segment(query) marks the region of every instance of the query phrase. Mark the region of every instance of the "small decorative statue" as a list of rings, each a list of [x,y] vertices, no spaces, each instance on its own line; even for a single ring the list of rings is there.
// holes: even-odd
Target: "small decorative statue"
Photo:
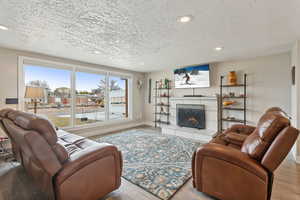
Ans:
[[[164,84],[165,88],[169,88],[169,80],[167,78],[164,80]]]
[[[138,80],[137,83],[138,90],[139,88],[140,90],[143,86],[143,80]]]
[[[164,88],[164,82],[162,78],[160,81],[160,88]]]

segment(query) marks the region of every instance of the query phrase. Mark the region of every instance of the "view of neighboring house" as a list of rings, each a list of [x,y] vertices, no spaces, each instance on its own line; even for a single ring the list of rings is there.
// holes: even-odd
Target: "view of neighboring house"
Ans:
[[[93,89],[94,85],[91,85],[84,90],[76,90],[74,98],[72,97],[72,93],[70,87],[55,87],[59,81],[52,79],[47,80],[32,80],[27,82],[25,86],[42,88],[44,92],[43,98],[38,99],[38,103],[37,107],[38,113],[45,115],[56,123],[57,126],[65,127],[70,125],[71,115],[70,111],[73,98],[75,101],[76,109],[75,114],[76,118],[76,122],[80,124],[85,123],[92,123],[104,121],[106,120],[105,108],[105,91],[104,83],[101,79],[98,85],[96,85],[97,88]],[[108,94],[109,98],[109,118],[114,120],[123,118],[128,116],[126,107],[126,92],[124,88],[122,79],[117,81],[112,78],[109,85],[110,89]],[[25,100],[27,110],[33,112],[34,108],[34,103],[33,99],[27,98]],[[40,70],[40,67],[29,66],[30,70]],[[46,68],[41,70],[47,70]]]
[[[123,89],[118,89],[120,90],[115,90],[111,91],[110,95],[109,96],[111,104],[125,104],[126,100],[125,94],[125,90]]]

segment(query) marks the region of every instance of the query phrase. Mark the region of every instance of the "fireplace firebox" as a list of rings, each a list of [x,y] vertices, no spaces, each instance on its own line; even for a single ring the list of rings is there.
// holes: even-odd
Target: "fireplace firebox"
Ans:
[[[181,127],[185,127],[201,129],[205,129],[205,123],[206,125],[205,118],[205,107],[204,105],[192,104],[178,104],[176,105],[177,119],[177,125]]]

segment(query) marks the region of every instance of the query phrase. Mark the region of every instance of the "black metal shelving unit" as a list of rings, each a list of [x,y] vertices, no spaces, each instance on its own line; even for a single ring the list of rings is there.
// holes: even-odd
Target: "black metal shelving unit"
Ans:
[[[154,114],[155,116],[155,127],[158,127],[158,125],[163,124],[169,125],[170,123],[170,96],[171,84],[171,80],[167,80],[169,84],[165,84],[163,85],[167,87],[162,87],[161,85],[161,81],[156,81],[155,84],[155,103],[154,101],[155,110]],[[162,111],[163,109],[163,113]]]
[[[225,85],[223,84],[224,78],[224,76],[221,76],[220,81],[220,92],[219,115],[220,113],[219,122],[219,131],[223,131],[224,130],[223,126],[223,122],[229,122],[240,123],[246,125],[247,123],[246,118],[247,110],[247,106],[246,102],[247,98],[247,74],[244,74],[244,77],[243,84],[231,85]],[[243,93],[238,96],[234,96],[224,95],[224,91],[222,91],[226,88],[236,88],[239,87],[243,89]],[[244,105],[241,107],[224,106],[223,103],[225,99],[239,99],[243,101],[242,103]],[[243,112],[243,119],[240,119],[228,117],[224,116],[224,110],[229,111],[238,111]]]

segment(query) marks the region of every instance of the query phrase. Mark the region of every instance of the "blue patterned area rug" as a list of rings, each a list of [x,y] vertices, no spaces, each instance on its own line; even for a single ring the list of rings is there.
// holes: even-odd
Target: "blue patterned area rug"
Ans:
[[[120,133],[103,137],[96,138],[96,142],[107,142],[115,145],[122,151],[124,164],[123,177],[134,184],[153,194],[161,199],[166,200],[170,199],[191,176],[191,161],[193,152],[200,146],[200,143],[192,140],[180,137],[168,135],[164,135],[157,131],[149,129],[135,129]]]

